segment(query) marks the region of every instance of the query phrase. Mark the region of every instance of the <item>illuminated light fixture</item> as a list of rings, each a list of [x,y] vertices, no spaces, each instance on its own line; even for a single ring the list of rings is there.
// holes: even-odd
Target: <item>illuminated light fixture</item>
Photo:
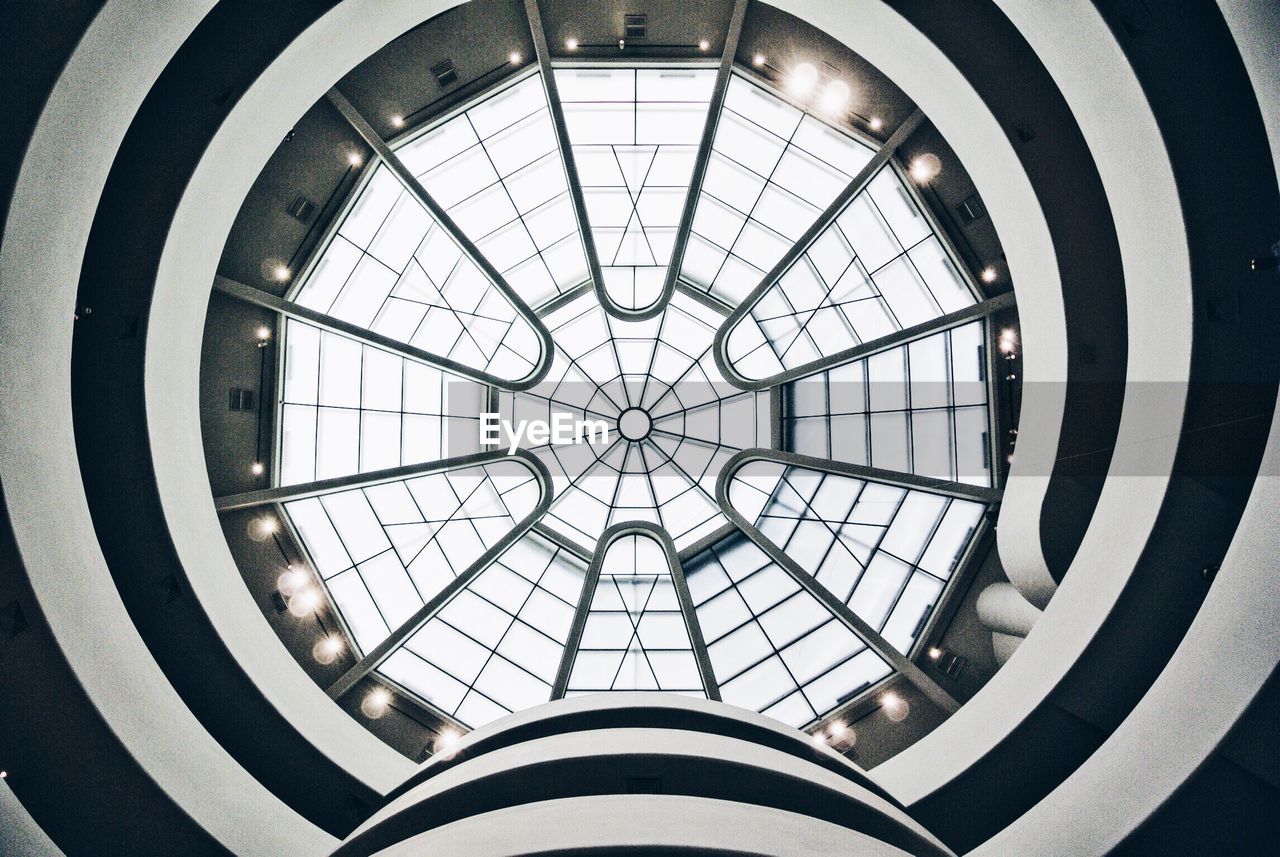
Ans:
[[[349,164],[353,167],[359,167],[362,163],[362,156],[357,152],[353,152],[349,154],[348,159]]]
[[[405,124],[405,120],[403,116],[399,114],[393,114],[390,118],[391,125],[396,128],[403,128]]]
[[[985,283],[992,283],[998,278],[998,273],[994,267],[988,266],[981,271],[980,278]]]
[[[263,463],[259,461],[254,461],[250,467],[252,475],[257,476],[263,475],[265,471],[265,467]]]
[[[310,576],[304,571],[290,567],[287,571],[281,574],[277,580],[277,588],[280,593],[287,598],[307,587],[310,582]]]
[[[704,39],[700,41],[698,46],[700,50],[705,52],[710,49],[710,44],[708,40]]]
[[[383,716],[390,706],[392,699],[391,692],[381,686],[369,692],[361,702],[361,712],[370,719],[377,719]]]
[[[326,636],[317,642],[313,648],[313,655],[318,662],[324,665],[332,664],[345,648],[341,638],[334,636]]]
[[[288,601],[288,611],[297,618],[303,618],[317,610],[321,603],[321,597],[319,591],[314,587],[308,586],[297,591]]]
[[[1016,349],[1017,343],[1017,332],[1012,328],[1006,328],[1001,331],[999,339],[999,347],[1001,352],[1007,355],[1012,355]]]
[[[753,64],[758,67],[764,66],[767,60],[766,56],[760,53],[756,53],[753,58]]]
[[[848,725],[843,721],[834,721],[829,728],[829,734],[834,738],[838,739],[844,737],[848,732]]]
[[[928,651],[928,657],[932,660],[936,661],[940,659],[942,655],[942,650],[936,647],[931,647]]]
[[[435,742],[435,753],[443,756],[450,759],[456,751],[461,735],[457,730],[447,728],[440,732]]]
[[[920,184],[925,184],[933,180],[941,171],[941,163],[939,158],[932,154],[923,154],[912,160],[909,169],[911,178]]]
[[[250,537],[257,541],[265,541],[279,531],[279,523],[276,519],[269,517],[263,517],[252,520],[248,527],[248,533]]]
[[[570,38],[566,39],[565,44],[566,49],[573,51],[577,50],[579,46],[579,42],[577,38]]]
[[[881,709],[890,720],[894,722],[901,722],[908,715],[910,707],[908,703],[894,692],[887,692],[880,697]]]
[[[509,54],[509,62],[512,64],[519,64],[523,58],[521,53],[514,51]]]
[[[273,275],[276,280],[280,282],[287,282],[291,275],[290,269],[284,265],[277,265],[273,271]]]
[[[826,746],[826,741],[824,735],[820,731],[811,735],[811,741],[817,746]]]
[[[851,97],[851,91],[848,84],[840,80],[832,80],[823,90],[821,97],[821,107],[825,112],[833,114],[839,113],[845,110]]]
[[[883,125],[883,121],[878,117],[874,116],[870,118],[869,124],[871,129],[878,131],[882,129]]]
[[[807,62],[802,62],[793,69],[787,80],[787,89],[796,96],[804,96],[809,94],[818,81],[818,72],[815,66]]]

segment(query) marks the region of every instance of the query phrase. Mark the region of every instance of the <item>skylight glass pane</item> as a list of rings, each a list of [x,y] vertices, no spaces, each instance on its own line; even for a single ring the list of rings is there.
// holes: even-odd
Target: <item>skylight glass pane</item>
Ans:
[[[867,648],[855,634],[758,547],[737,534],[714,545],[683,566],[713,668],[724,702],[767,713],[799,729],[823,716],[891,672],[889,664]]]
[[[509,381],[519,381],[534,371],[540,348],[535,331],[529,323],[402,184],[386,165],[378,165],[356,195],[337,231],[300,284],[294,299],[297,303]]]
[[[587,264],[540,75],[536,73],[500,91],[399,147],[396,153],[527,304],[535,307],[589,279]]]
[[[806,572],[903,653],[908,654],[985,511],[986,504],[763,460],[742,466],[729,485],[729,502]]]
[[[284,362],[280,400],[279,485],[291,485],[479,452],[479,415],[484,405],[485,387],[475,382],[289,318],[283,336]]]
[[[525,709],[549,700],[586,574],[586,564],[531,532],[517,541],[445,606],[379,668],[379,672],[473,729],[506,714]]]
[[[658,298],[666,278],[676,234],[682,214],[716,76],[713,69],[614,68],[558,69],[555,74],[593,236],[609,296],[621,306],[633,309],[649,306]]]
[[[872,157],[873,149],[829,126],[740,75],[730,81],[713,144],[713,152],[702,187],[680,276],[731,305],[739,304]]]
[[[535,477],[523,463],[513,460],[443,472],[284,503],[284,510],[340,614],[353,633],[360,651],[368,652],[474,562],[536,507],[541,492]]]
[[[972,305],[977,301],[900,176],[891,166],[885,166],[766,293],[729,335],[726,349],[732,365],[747,378],[760,379],[810,365],[819,359]]]
[[[647,535],[629,535],[613,541],[606,551],[567,687],[572,693],[627,690],[660,690],[705,697],[687,625],[677,597],[674,578],[660,543]]]
[[[568,445],[524,441],[519,445],[537,455],[551,470],[557,496],[545,523],[589,552],[607,527],[623,521],[647,521],[664,526],[681,549],[727,523],[715,502],[715,480],[725,461],[739,449],[771,444],[769,394],[744,392],[725,383],[710,351],[721,316],[678,291],[660,316],[638,323],[608,317],[590,291],[544,318],[558,346],[551,370],[545,381],[527,392],[499,394],[500,412],[507,421],[601,420],[607,429],[609,441]],[[636,407],[648,414],[651,432],[637,441],[622,438],[617,424],[623,412]]]
[[[971,322],[790,383],[784,393],[784,448],[804,454],[982,486],[991,486],[984,323]]]

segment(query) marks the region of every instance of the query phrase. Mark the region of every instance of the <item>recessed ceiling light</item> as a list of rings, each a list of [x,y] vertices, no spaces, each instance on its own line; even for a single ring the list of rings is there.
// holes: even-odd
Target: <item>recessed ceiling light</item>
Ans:
[[[333,663],[344,648],[341,638],[334,635],[324,637],[313,646],[313,655],[318,662],[325,665]]]
[[[934,179],[941,172],[941,163],[939,158],[932,154],[925,154],[915,158],[911,162],[909,170],[912,179],[920,184],[924,184]]]
[[[321,595],[315,587],[309,585],[297,591],[288,599],[288,608],[290,613],[297,618],[302,618],[316,611],[321,606]]]
[[[762,66],[766,63],[767,59],[764,54],[756,53],[753,58],[753,64],[758,67]]]
[[[356,152],[352,152],[348,157],[349,164],[354,167],[359,167],[362,163],[362,158],[360,154]]]
[[[509,54],[509,62],[512,64],[518,64],[522,61],[522,57],[521,53],[514,51]]]
[[[883,126],[883,121],[878,117],[873,116],[870,120],[869,124],[872,130],[880,130]]]
[[[818,80],[818,72],[815,66],[807,62],[802,62],[795,66],[787,80],[787,87],[789,91],[798,96],[805,96],[812,90]]]
[[[579,45],[579,41],[575,38],[570,38],[566,39],[565,46],[568,50],[573,51],[578,49]]]
[[[700,41],[698,46],[700,50],[705,51],[709,50],[710,44],[708,40],[704,39]]]
[[[909,714],[909,704],[897,694],[893,692],[887,692],[880,697],[881,707],[886,716],[893,722],[900,722]]]
[[[392,700],[391,693],[384,688],[378,687],[368,693],[361,702],[361,712],[370,719],[377,719],[384,715],[389,707]]]
[[[273,271],[273,275],[276,280],[280,282],[285,282],[289,280],[291,273],[289,267],[282,265],[277,265]]]
[[[251,464],[251,473],[255,476],[261,476],[265,471],[264,463],[256,461]]]
[[[390,118],[391,125],[396,128],[400,128],[404,127],[405,121],[403,116],[399,114],[393,114]]]
[[[985,283],[992,283],[997,279],[998,273],[994,267],[988,266],[981,271],[980,278]]]
[[[821,105],[824,111],[834,114],[843,111],[848,104],[851,94],[850,86],[842,80],[832,80],[824,89],[821,96]]]

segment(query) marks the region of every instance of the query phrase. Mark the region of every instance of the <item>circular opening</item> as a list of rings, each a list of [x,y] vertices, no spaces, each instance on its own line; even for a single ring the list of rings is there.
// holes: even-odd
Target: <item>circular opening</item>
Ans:
[[[618,422],[618,429],[623,438],[630,441],[639,441],[645,439],[651,431],[651,420],[647,412],[639,408],[629,408],[620,415]]]

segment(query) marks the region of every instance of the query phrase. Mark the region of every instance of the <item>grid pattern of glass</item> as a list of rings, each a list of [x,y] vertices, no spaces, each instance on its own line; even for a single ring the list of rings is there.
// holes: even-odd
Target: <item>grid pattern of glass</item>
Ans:
[[[659,297],[667,276],[676,233],[680,222],[716,76],[714,69],[614,68],[559,69],[555,75],[595,245],[609,295],[618,305],[635,310],[652,305]]]
[[[820,718],[891,672],[891,666],[867,646],[845,625],[754,544],[737,535],[716,544],[684,564],[686,578],[724,702],[764,713],[798,728]]]
[[[973,305],[977,301],[902,179],[891,166],[885,166],[786,272],[767,290],[727,338],[727,355],[734,369],[749,379],[760,379],[809,365],[830,355]]]
[[[472,728],[549,700],[586,574],[586,564],[532,532],[526,534],[501,555],[497,561],[462,590],[378,669],[383,675]]]
[[[540,487],[525,463],[512,460],[326,494],[284,504],[285,512],[360,651],[368,653],[512,529],[516,522],[531,513],[539,501]]]
[[[399,158],[530,307],[535,307],[589,279],[588,268],[540,75],[536,73],[470,107],[466,111],[397,148]]]
[[[682,278],[733,306],[739,304],[871,159],[873,150],[738,75],[730,81],[713,144],[713,152],[702,187],[681,270]]]
[[[908,655],[985,511],[985,504],[772,462],[750,462],[735,474],[729,489],[730,504],[760,530],[762,534],[902,653]]]
[[[292,319],[287,319],[280,403],[279,484],[290,485],[473,453],[479,451],[479,414],[484,404],[485,388],[480,384]]]
[[[532,374],[541,349],[534,329],[451,237],[384,164],[377,164],[314,266],[307,272],[294,298],[297,303],[508,381],[517,382]]]
[[[984,324],[979,321],[947,330],[793,382],[786,387],[784,418],[785,448],[802,454],[977,485],[990,486],[992,477],[988,437],[989,427]]]
[[[450,585],[460,587],[377,668],[379,676],[470,728],[547,701],[560,677],[567,695],[650,688],[706,697],[691,639],[705,640],[714,680],[724,701],[805,728],[894,673],[816,586],[822,586],[897,650],[910,655],[985,513],[985,504],[874,480],[755,460],[731,480],[728,501],[768,542],[734,531],[716,495],[717,479],[734,453],[775,443],[770,391],[744,391],[724,379],[711,351],[727,305],[739,305],[870,160],[874,150],[738,72],[730,79],[702,186],[690,182],[716,76],[714,69],[613,66],[555,70],[588,218],[578,223],[540,74],[526,72],[396,146],[397,156],[524,302],[540,308],[555,343],[550,372],[533,390],[506,389],[534,371],[541,346],[531,324],[385,164],[372,163],[290,296],[300,304],[497,377],[492,387],[299,321],[287,320],[282,337],[277,484],[290,485],[457,456],[512,442],[482,437],[479,416],[493,405],[509,427],[599,420],[606,434],[581,424],[578,444],[524,434],[516,445],[535,454],[551,473],[553,498],[544,518],[482,570],[476,562],[539,504],[541,486],[520,457],[284,502],[285,518],[318,573],[357,655],[371,651]],[[767,291],[728,337],[728,359],[738,374],[775,384],[782,403],[782,444],[796,453],[983,486],[991,484],[985,321],[943,329],[937,319],[974,303],[975,295],[894,164],[884,167]],[[697,203],[677,290],[660,314],[639,322],[607,314],[590,282],[582,230],[590,228],[611,300],[641,310],[661,295],[685,203],[693,192]],[[700,543],[694,558],[671,568],[661,541],[631,533],[604,547],[597,584],[587,593],[588,565],[607,527],[631,521],[658,524],[682,551]],[[929,326],[926,336],[837,366],[838,354],[916,325]],[[576,614],[586,620],[575,652],[566,650]],[[686,614],[676,594],[684,575],[694,606]],[[770,559],[768,541],[788,558]]]
[[[660,690],[705,697],[684,614],[678,600],[674,580],[664,551],[658,541],[647,535],[626,535],[612,542],[607,549],[570,676],[566,696],[613,690]]]
[[[608,444],[526,445],[551,471],[557,496],[545,522],[589,552],[608,525],[628,521],[647,521],[664,526],[680,549],[727,523],[715,500],[715,481],[725,461],[739,449],[771,443],[768,394],[742,391],[725,383],[710,353],[715,331],[723,317],[678,291],[661,315],[642,322],[622,321],[608,316],[590,291],[544,318],[557,345],[551,372],[537,387],[525,392],[500,394],[500,412],[508,421],[551,420],[558,414],[606,422],[609,429]],[[618,417],[630,407],[644,410],[652,421],[652,433],[638,441],[627,441],[617,430]]]

